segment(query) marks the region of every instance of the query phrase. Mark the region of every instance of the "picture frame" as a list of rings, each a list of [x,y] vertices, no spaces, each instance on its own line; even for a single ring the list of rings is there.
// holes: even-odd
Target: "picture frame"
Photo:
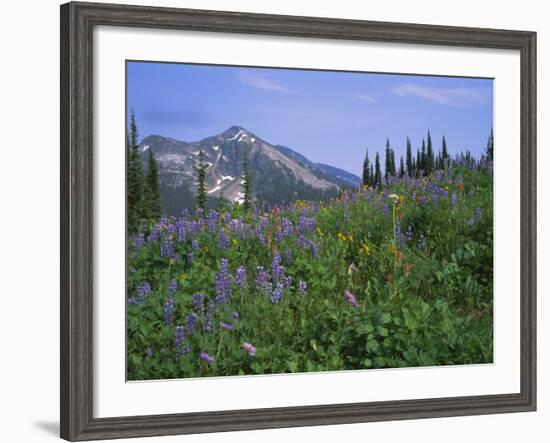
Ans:
[[[61,6],[61,152],[60,161],[61,275],[60,314],[61,320],[60,361],[61,437],[70,441],[245,430],[470,415],[534,411],[536,407],[536,33],[530,32],[292,16],[72,2]],[[520,84],[521,225],[520,234],[520,294],[512,294],[519,297],[521,330],[520,347],[520,392],[488,395],[284,407],[98,418],[93,415],[94,393],[94,305],[94,221],[93,120],[94,112],[93,89],[93,29],[99,26],[178,30],[275,36],[444,46],[450,47],[507,49],[520,52]]]

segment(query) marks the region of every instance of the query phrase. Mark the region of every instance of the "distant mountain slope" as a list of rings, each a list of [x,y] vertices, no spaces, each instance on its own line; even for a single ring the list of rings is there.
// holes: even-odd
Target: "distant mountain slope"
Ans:
[[[321,163],[317,163],[317,165],[322,171],[331,176],[335,177],[342,182],[352,187],[358,186],[361,182],[361,178],[358,176],[342,169],[325,164]]]
[[[163,212],[174,215],[180,213],[183,208],[192,209],[195,205],[196,175],[199,153],[202,149],[207,167],[207,190],[210,203],[215,206],[222,197],[232,202],[242,202],[242,197],[240,180],[244,153],[249,152],[249,168],[253,177],[254,196],[257,206],[264,207],[286,203],[297,199],[316,200],[337,195],[339,189],[345,181],[341,177],[352,174],[334,168],[339,175],[330,174],[322,167],[312,162],[302,155],[289,148],[273,145],[261,139],[251,132],[239,126],[233,126],[220,134],[206,138],[197,142],[185,142],[153,134],[143,139],[139,147],[144,163],[151,148],[159,164]]]

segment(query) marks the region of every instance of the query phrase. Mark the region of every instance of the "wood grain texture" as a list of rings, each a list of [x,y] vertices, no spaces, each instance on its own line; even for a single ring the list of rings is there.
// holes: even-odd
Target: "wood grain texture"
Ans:
[[[69,3],[61,6],[61,153],[60,157],[61,171],[61,298],[60,303],[61,325],[61,437],[71,441],[304,426],[526,411],[536,410],[536,34],[531,32],[304,17],[89,3]],[[92,58],[93,28],[98,25],[275,35],[285,36],[487,48],[514,49],[521,53],[521,290],[521,392],[516,394],[378,402],[197,413],[101,418],[93,418],[93,151]]]

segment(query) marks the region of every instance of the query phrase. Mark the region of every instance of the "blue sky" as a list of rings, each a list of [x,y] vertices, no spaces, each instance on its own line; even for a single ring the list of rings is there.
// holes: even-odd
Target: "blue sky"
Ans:
[[[430,129],[435,149],[440,149],[442,134],[446,137],[448,148],[452,154],[468,148],[478,156],[483,150],[493,123],[493,81],[488,79],[300,70],[138,62],[127,62],[127,91],[128,109],[134,109],[141,138],[154,133],[186,141],[196,141],[221,132],[233,125],[242,126],[268,142],[288,146],[314,161],[327,163],[360,175],[364,154],[367,147],[372,160],[378,149],[382,156],[387,136],[398,157],[405,152],[406,136],[410,137],[414,151]]]

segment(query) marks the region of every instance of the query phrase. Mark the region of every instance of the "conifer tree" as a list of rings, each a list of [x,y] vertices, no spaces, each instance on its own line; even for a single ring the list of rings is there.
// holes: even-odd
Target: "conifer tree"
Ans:
[[[420,156],[420,165],[419,169],[421,170],[424,175],[426,175],[427,160],[426,149],[426,144],[424,139],[423,138]]]
[[[158,165],[153,153],[153,149],[149,147],[148,167],[143,198],[143,207],[144,217],[149,220],[159,220],[161,213],[160,193],[159,184],[159,170]]]
[[[363,186],[370,186],[371,182],[370,171],[370,163],[369,159],[368,150],[367,150],[363,165]]]
[[[397,175],[397,171],[395,159],[395,153],[393,149],[393,148],[390,147],[390,172],[392,176],[396,176]]]
[[[196,203],[197,207],[204,211],[206,208],[207,195],[206,188],[206,165],[204,161],[204,154],[202,148],[199,152],[199,165],[197,170],[198,174],[197,185],[197,192]]]
[[[404,160],[402,156],[400,158],[400,162],[399,177],[401,178],[405,175],[405,171]]]
[[[409,176],[413,176],[413,165],[412,150],[411,143],[409,137],[407,137],[406,146],[406,164],[407,172]]]
[[[447,160],[449,157],[446,141],[445,136],[443,136],[442,141],[442,154],[441,152],[442,159],[442,163],[443,167],[446,167]]]
[[[132,109],[130,119],[130,132],[126,139],[129,141],[127,165],[128,163],[127,178],[127,216],[128,232],[133,233],[137,232],[143,217],[142,197],[143,195],[143,170],[141,158],[139,154],[138,131],[134,112]]]
[[[378,188],[381,188],[382,184],[382,179],[380,161],[380,156],[378,152],[376,153],[375,162],[375,166],[374,181],[373,185]]]
[[[487,144],[486,151],[486,155],[489,160],[492,160],[493,158],[494,140],[493,129],[491,129],[490,135]]]
[[[389,138],[387,138],[385,149],[385,170],[384,177],[387,183],[388,179],[388,178],[391,174],[391,156],[390,151]]]
[[[434,169],[434,165],[435,161],[434,156],[434,152],[431,138],[430,131],[428,131],[427,140],[426,164],[426,175],[429,175]]]
[[[250,175],[248,161],[249,163],[249,157],[248,150],[245,150],[243,158],[243,163],[242,165],[243,169],[241,183],[241,187],[243,195],[244,200],[243,205],[244,210],[248,212],[251,208],[252,204],[252,180]]]
[[[370,185],[368,186],[376,186],[376,184],[374,180],[375,175],[374,170],[374,166],[372,162],[370,165],[370,174],[369,172],[370,180]]]

